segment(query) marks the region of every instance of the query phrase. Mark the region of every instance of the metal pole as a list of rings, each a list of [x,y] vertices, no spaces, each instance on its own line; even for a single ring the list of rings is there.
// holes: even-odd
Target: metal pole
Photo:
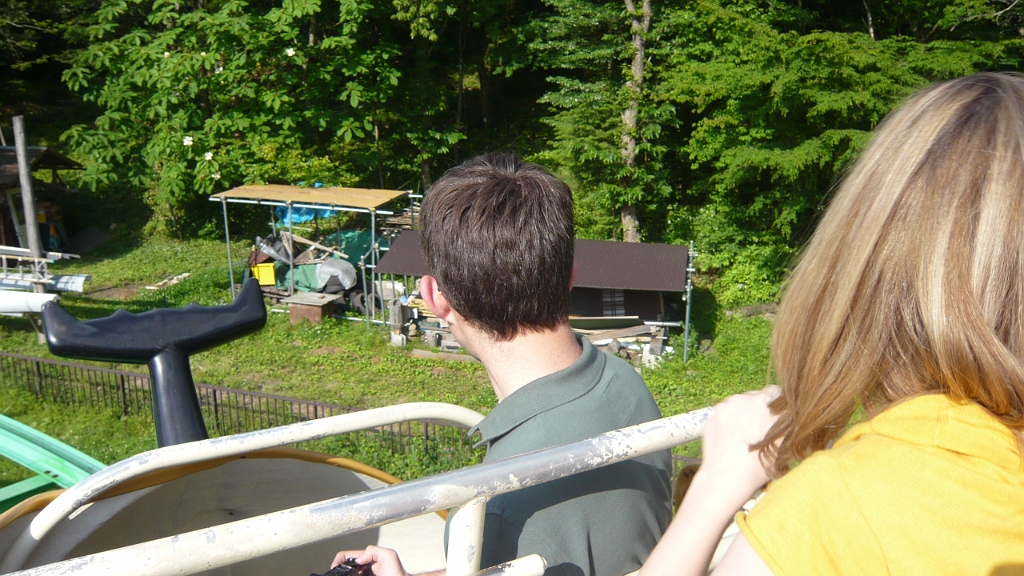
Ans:
[[[371,261],[372,265],[371,276],[371,295],[370,304],[372,305],[371,312],[371,320],[375,320],[376,285],[377,271],[376,273],[377,257],[376,235],[375,224],[375,210],[370,209],[371,227]]]
[[[686,306],[685,318],[683,359],[684,365],[688,359],[690,323],[692,298],[692,275],[695,270],[693,266],[693,262],[696,256],[694,249],[694,243],[692,240],[689,247],[687,263]]]
[[[288,207],[288,217],[289,239],[287,245],[289,253],[290,279],[289,296],[293,296],[295,287],[294,268],[294,247],[293,224],[292,202],[290,200],[287,205]]]
[[[24,116],[13,116],[13,124],[23,207],[26,224],[25,228],[28,238],[28,247],[33,258],[42,258],[38,225],[33,194],[31,172],[29,164],[24,123]],[[43,284],[33,283],[33,292],[41,293],[45,291]]]
[[[232,298],[236,296],[233,274],[233,264],[231,252],[228,216],[226,204],[227,204],[226,199],[222,197],[221,199],[223,211],[227,254],[229,269],[230,286]]]
[[[368,293],[365,258],[368,254],[364,254],[360,260],[360,268],[362,273],[363,287],[363,295],[362,293],[364,308],[364,312],[366,316],[367,326],[367,332],[370,328],[370,321],[369,310],[366,305],[366,298]]]

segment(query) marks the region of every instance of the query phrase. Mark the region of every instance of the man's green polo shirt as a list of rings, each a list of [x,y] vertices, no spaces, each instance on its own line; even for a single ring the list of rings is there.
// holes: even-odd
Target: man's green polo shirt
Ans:
[[[667,450],[650,455],[505,494],[492,499],[487,505],[481,566],[487,567],[536,552],[548,561],[546,576],[620,576],[641,567],[671,519],[671,456]],[[643,380],[629,364],[618,358],[597,350],[586,338],[581,338],[582,356],[570,367],[527,384],[503,400],[477,427],[487,448],[485,462],[589,438],[612,430],[661,418],[660,412]]]

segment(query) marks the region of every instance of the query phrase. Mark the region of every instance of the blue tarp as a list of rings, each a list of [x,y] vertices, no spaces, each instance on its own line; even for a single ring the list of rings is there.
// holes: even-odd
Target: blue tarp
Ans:
[[[279,222],[278,226],[286,228],[290,225],[300,224],[312,221],[314,217],[322,219],[334,216],[336,212],[332,210],[324,209],[300,208],[292,208],[291,213],[291,220],[289,223],[289,209],[285,206],[278,206],[275,210],[275,214]],[[314,182],[313,188],[322,188],[326,186],[321,182]],[[295,185],[300,186],[305,184],[304,182],[299,182]]]
[[[292,208],[291,213],[291,222],[289,222],[289,209],[285,206],[279,206],[275,208],[275,215],[279,221],[278,228],[286,228],[290,225],[301,224],[312,221],[314,217],[322,219],[330,218],[335,215],[335,211],[324,209],[300,208]]]

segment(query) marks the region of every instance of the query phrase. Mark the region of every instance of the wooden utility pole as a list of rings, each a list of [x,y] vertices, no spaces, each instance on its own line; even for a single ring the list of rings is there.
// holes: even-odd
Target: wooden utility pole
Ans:
[[[634,0],[625,0],[625,6],[630,15],[633,52],[630,78],[626,84],[631,96],[629,103],[621,116],[623,124],[622,143],[622,156],[625,166],[631,170],[635,165],[637,121],[645,67],[645,36],[649,31],[652,11],[651,0],[642,0],[641,15],[637,16]],[[624,204],[620,210],[623,229],[623,241],[628,242],[640,242],[640,234],[637,207],[632,204]]]
[[[31,172],[28,157],[24,121],[24,116],[14,116],[12,120],[15,140],[17,162],[20,180],[21,194],[25,219],[25,230],[28,242],[28,248],[33,259],[42,259],[42,253],[38,225],[33,194]],[[34,283],[33,286],[34,292],[45,292],[42,284]]]

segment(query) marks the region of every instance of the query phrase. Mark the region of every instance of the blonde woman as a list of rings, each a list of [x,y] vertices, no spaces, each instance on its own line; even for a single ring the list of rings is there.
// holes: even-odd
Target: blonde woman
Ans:
[[[642,576],[704,574],[723,529],[753,492],[771,478],[766,495],[749,514],[736,515],[741,530],[715,574],[928,574],[1024,575],[1024,461],[1021,450],[1024,426],[1024,78],[999,74],[980,74],[927,88],[887,118],[839,188],[785,290],[772,340],[773,370],[781,386],[733,397],[720,404],[705,430],[704,460],[672,524],[642,570]],[[848,426],[863,406],[858,425]]]

